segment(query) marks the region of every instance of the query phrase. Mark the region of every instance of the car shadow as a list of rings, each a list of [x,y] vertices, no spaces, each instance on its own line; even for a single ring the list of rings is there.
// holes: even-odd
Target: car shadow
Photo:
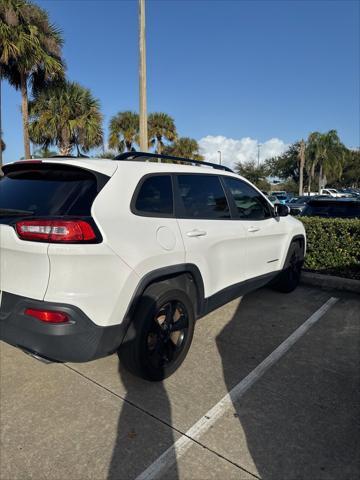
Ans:
[[[126,394],[123,400],[123,406],[118,420],[116,438],[108,473],[107,480],[131,480],[135,478],[141,473],[168,448],[175,442],[172,426],[171,404],[163,381],[154,382],[145,380],[129,372],[119,359],[118,370],[121,382],[125,388]],[[124,340],[123,346],[124,350],[132,351],[132,343],[137,337],[138,326],[136,320],[131,323]],[[178,479],[176,463],[172,469],[172,479]],[[143,302],[151,305],[154,301],[149,297],[143,297]]]
[[[356,436],[353,420],[359,412],[355,402],[349,404],[349,399],[357,398],[350,375],[358,379],[354,370],[339,375],[333,371],[339,367],[321,368],[321,358],[325,356],[324,343],[337,352],[338,331],[334,330],[328,339],[322,331],[320,335],[313,326],[303,345],[301,340],[275,365],[238,401],[234,401],[234,419],[226,437],[221,439],[216,448],[233,462],[258,475],[264,480],[294,480],[321,479],[332,480],[353,478],[356,442],[352,442],[350,436]],[[299,289],[288,296],[265,288],[243,297],[230,319],[214,339],[221,361],[225,386],[229,392],[272,352],[329,297],[326,293]],[[135,478],[150,465],[175,442],[170,398],[163,382],[147,382],[131,375],[119,364],[119,374],[126,389],[126,396],[118,422],[116,439],[107,480],[129,480]],[[162,478],[179,479],[177,462]],[[205,377],[198,382],[203,383],[202,391],[209,389],[215,379]],[[312,294],[311,298],[304,306],[304,296]],[[189,404],[197,401],[196,397],[189,399]],[[233,428],[234,422],[241,428]]]
[[[130,480],[135,478],[143,471],[169,447],[175,442],[172,428],[171,405],[163,382],[150,382],[136,377],[127,371],[119,361],[119,374],[122,382],[126,389],[126,394],[121,412],[118,420],[116,438],[108,473],[107,480]],[[159,419],[154,420],[139,407],[141,400],[147,399],[146,403],[150,404],[156,402],[161,404],[162,423],[159,427]],[[172,479],[178,479],[176,463],[172,469]]]
[[[293,480],[320,479],[333,480],[358,478],[359,470],[355,465],[356,459],[356,427],[353,423],[359,412],[356,400],[356,379],[360,375],[353,370],[335,372],[336,366],[323,368],[325,353],[333,356],[331,361],[336,362],[336,356],[328,352],[340,352],[336,330],[326,335],[323,331],[319,333],[312,327],[311,335],[306,336],[306,344],[299,343],[279,363],[274,366],[238,401],[233,402],[234,416],[239,422],[246,439],[247,448],[251,458],[249,462],[256,466],[258,476],[264,480]],[[222,362],[224,380],[229,393],[239,380],[235,372],[241,371],[240,380],[265,358],[300,325],[292,320],[286,323],[288,312],[274,303],[274,311],[263,311],[256,322],[254,310],[257,306],[257,292],[244,298],[231,319],[215,339]],[[291,295],[285,296],[280,295],[278,300],[284,304],[292,300]],[[235,356],[229,345],[235,345],[240,353]],[[231,458],[235,462],[243,465],[244,458]],[[322,349],[325,342],[332,342],[331,348]],[[231,438],[232,445],[236,444],[236,438]]]

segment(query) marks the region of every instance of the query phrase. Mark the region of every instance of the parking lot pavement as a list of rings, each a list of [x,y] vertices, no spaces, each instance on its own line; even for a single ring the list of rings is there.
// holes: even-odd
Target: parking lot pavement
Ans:
[[[91,479],[124,480],[135,478],[180,438],[211,408],[270,354],[332,296],[339,296],[339,301],[274,365],[195,442],[190,440],[190,447],[166,470],[160,470],[156,478],[180,480],[218,478],[247,480],[252,478],[297,480],[308,479],[350,480],[359,478],[359,360],[360,298],[355,295],[338,294],[301,286],[293,294],[283,295],[263,288],[214,312],[198,322],[192,346],[185,364],[171,377],[162,383],[149,383],[134,378],[122,369],[116,355],[84,364],[42,364],[10,346],[1,343],[1,399],[0,422],[2,447],[0,451],[0,480],[34,479],[75,480]]]

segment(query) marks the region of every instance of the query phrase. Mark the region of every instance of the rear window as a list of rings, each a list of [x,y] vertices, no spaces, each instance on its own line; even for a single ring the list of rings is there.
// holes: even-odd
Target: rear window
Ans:
[[[360,203],[356,203],[352,204],[348,203],[326,204],[308,204],[305,208],[303,212],[303,216],[317,216],[335,218],[353,218],[360,217]]]
[[[35,166],[15,164],[5,169],[6,175],[0,178],[0,210],[19,210],[32,212],[36,216],[61,216],[65,215],[78,216],[89,216],[92,204],[96,196],[108,179],[107,176],[67,165],[54,165],[44,164]]]

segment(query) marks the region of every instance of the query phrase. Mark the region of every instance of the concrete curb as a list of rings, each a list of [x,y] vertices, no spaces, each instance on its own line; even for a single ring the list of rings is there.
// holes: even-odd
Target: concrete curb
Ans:
[[[334,289],[342,291],[346,291],[360,294],[360,280],[350,279],[341,277],[315,273],[303,271],[301,277],[301,282],[302,284],[315,286],[326,289]]]

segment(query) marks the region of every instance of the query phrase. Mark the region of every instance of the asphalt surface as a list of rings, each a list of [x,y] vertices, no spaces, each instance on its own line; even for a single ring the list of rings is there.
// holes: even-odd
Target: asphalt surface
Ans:
[[[191,440],[190,448],[165,471],[161,471],[157,477],[171,480],[202,479],[347,480],[360,478],[360,392],[359,388],[360,342],[360,296],[333,292],[301,286],[294,293],[286,295],[263,289],[231,303],[197,322],[193,344],[183,365],[173,376],[161,383],[146,382],[133,377],[121,368],[116,355],[84,364],[43,364],[4,343],[0,344],[1,361],[0,378],[0,425],[1,429],[0,480],[44,479],[49,480],[127,480],[136,478],[269,355],[331,297],[339,297],[338,302],[274,365],[222,414],[213,426],[196,441]]]

